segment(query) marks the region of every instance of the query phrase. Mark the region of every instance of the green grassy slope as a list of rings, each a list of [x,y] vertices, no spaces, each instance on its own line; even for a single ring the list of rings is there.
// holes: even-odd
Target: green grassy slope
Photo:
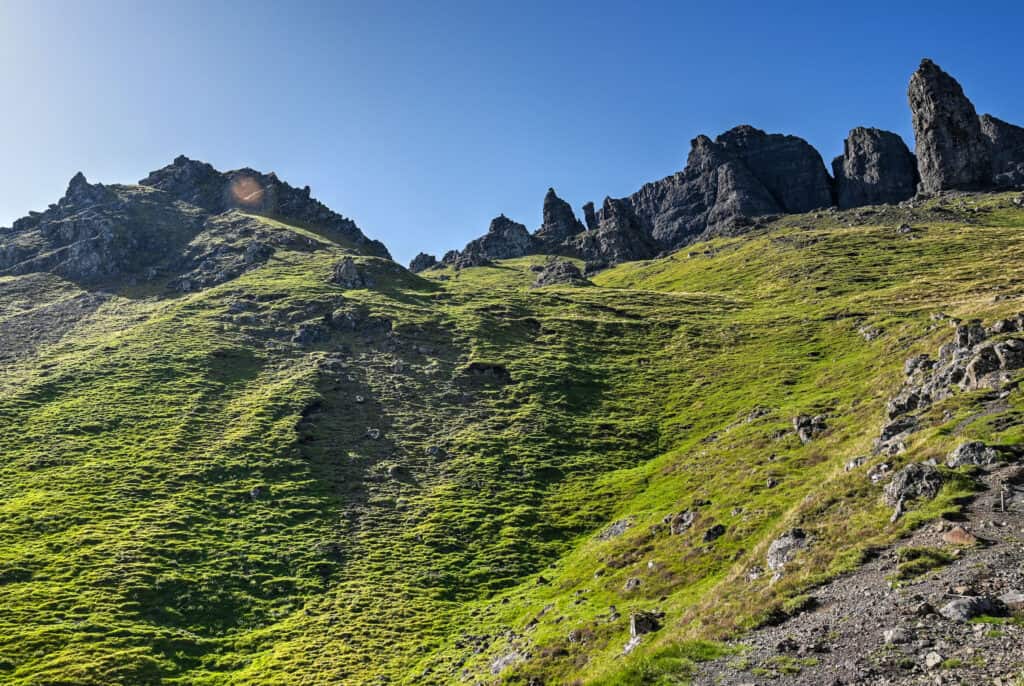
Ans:
[[[595,277],[596,286],[531,289],[533,257],[460,272],[397,273],[375,258],[355,258],[376,282],[373,289],[343,290],[328,279],[347,247],[326,241],[311,253],[279,249],[266,265],[218,287],[170,299],[133,291],[112,294],[58,340],[49,341],[5,366],[0,386],[0,684],[513,683],[674,683],[693,661],[716,653],[714,640],[794,607],[814,581],[855,564],[863,552],[956,505],[970,485],[952,477],[940,498],[893,524],[863,472],[844,473],[844,462],[869,451],[906,356],[933,350],[952,335],[950,324],[931,315],[989,319],[1020,310],[1024,216],[1007,195],[941,200],[914,211],[912,234],[895,232],[908,211],[891,209],[789,217],[756,236],[717,240],[660,260],[619,266]],[[1004,411],[973,419],[980,394],[957,395],[932,411],[949,413],[941,429],[919,432],[901,462],[940,455],[965,437],[1018,444],[1020,400],[1013,392]],[[817,541],[780,583],[745,578],[775,535],[799,523]],[[631,609],[663,610],[665,625],[623,660]],[[805,446],[789,430],[793,415],[827,413],[829,431]],[[703,499],[696,524],[684,535],[669,536],[661,520]],[[74,297],[74,288],[51,278],[35,289],[36,300]],[[611,521],[629,522],[621,536],[600,537]],[[701,540],[713,523],[727,527],[716,541]],[[866,327],[882,332],[869,342],[859,331]],[[305,231],[267,220],[276,231]],[[20,293],[14,278],[0,288]]]

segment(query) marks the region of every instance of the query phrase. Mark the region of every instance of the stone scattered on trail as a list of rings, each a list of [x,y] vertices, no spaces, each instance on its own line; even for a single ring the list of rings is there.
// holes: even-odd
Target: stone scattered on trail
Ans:
[[[1009,610],[1016,612],[1024,611],[1024,593],[1019,590],[1009,590],[998,598]]]
[[[925,657],[925,667],[930,670],[937,668],[944,661],[941,655],[934,651],[929,651]]]
[[[999,460],[999,452],[980,441],[971,441],[960,445],[949,454],[946,461],[947,467],[954,468],[966,465],[991,465]]]
[[[807,443],[827,428],[824,415],[809,416],[803,415],[799,415],[793,418],[793,427],[802,443]]]
[[[968,531],[963,527],[958,525],[946,532],[942,536],[942,540],[948,544],[965,547],[973,546],[979,544],[979,539]]]
[[[810,541],[805,531],[799,528],[794,528],[774,540],[769,547],[766,559],[767,567],[778,575],[782,572],[787,564],[794,559],[798,552],[808,546]]]
[[[915,633],[911,630],[901,627],[897,627],[884,631],[883,635],[883,639],[886,644],[904,644],[909,643],[916,638]]]
[[[934,466],[924,463],[912,463],[898,471],[884,490],[884,501],[891,507],[897,507],[903,502],[920,498],[927,499],[932,499],[937,496],[942,484],[942,476]]]
[[[975,617],[982,615],[1002,615],[1005,611],[1005,607],[999,600],[984,596],[957,598],[940,608],[939,614],[950,621],[966,622]]]

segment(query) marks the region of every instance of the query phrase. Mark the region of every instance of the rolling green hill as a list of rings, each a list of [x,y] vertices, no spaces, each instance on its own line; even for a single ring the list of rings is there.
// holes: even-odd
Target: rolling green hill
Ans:
[[[802,609],[813,586],[857,564],[927,520],[956,511],[976,487],[964,472],[942,468],[942,491],[895,520],[865,471],[877,463],[905,464],[944,456],[963,440],[976,439],[1011,448],[1021,443],[1023,402],[1015,385],[995,408],[989,391],[958,392],[926,409],[927,423],[897,456],[871,454],[908,356],[933,352],[955,334],[950,320],[994,321],[1024,310],[1024,213],[1017,194],[950,194],[919,204],[788,216],[748,235],[702,243],[661,259],[624,264],[592,276],[592,285],[532,288],[543,255],[413,275],[383,258],[355,254],[344,241],[264,217],[246,216],[278,247],[263,265],[196,292],[171,292],[144,282],[92,288],[43,272],[0,277],[0,326],[4,330],[0,407],[0,684],[592,684],[686,683],[695,662],[732,650],[720,641]],[[773,539],[798,526],[811,540],[777,579],[757,573]],[[632,612],[664,613],[627,653]],[[794,416],[823,416],[825,428],[804,443],[793,430]],[[353,260],[363,287],[342,287],[333,275],[342,260]],[[676,534],[673,517],[686,512],[689,524]],[[857,456],[868,456],[863,469],[844,468]]]

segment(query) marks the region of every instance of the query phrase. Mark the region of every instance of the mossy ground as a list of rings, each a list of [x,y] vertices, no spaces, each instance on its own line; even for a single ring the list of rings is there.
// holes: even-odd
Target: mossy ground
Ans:
[[[868,453],[908,355],[933,351],[952,334],[949,323],[931,315],[990,319],[1021,310],[1024,216],[1007,194],[932,201],[910,234],[899,233],[884,212],[792,216],[753,236],[723,239],[663,259],[619,266],[594,277],[595,287],[529,289],[537,256],[490,267],[399,277],[370,257],[359,262],[379,275],[373,289],[344,290],[328,282],[332,267],[347,247],[328,242],[313,252],[278,251],[268,264],[222,286],[175,298],[128,290],[115,294],[64,336],[3,369],[0,387],[0,682],[15,684],[448,683],[477,680],[516,683],[681,683],[694,662],[718,655],[716,640],[798,608],[802,593],[926,520],[957,508],[972,482],[951,472],[939,499],[916,507],[895,524],[863,471],[844,472],[845,461]],[[917,433],[899,463],[941,456],[964,437],[1017,446],[1022,405],[1015,392],[1001,413],[979,413],[983,394],[960,394],[932,410],[940,426]],[[778,583],[746,579],[778,532],[801,525],[815,541]],[[663,610],[663,626],[623,659],[632,609]],[[805,446],[788,429],[796,414],[826,414],[829,430]],[[682,535],[669,535],[661,520],[702,500],[696,523]],[[611,521],[630,521],[621,536],[599,537]],[[319,336],[292,341],[301,325],[318,327]],[[70,297],[74,289],[54,280],[52,297]],[[726,526],[720,539],[702,540],[713,523]],[[350,312],[356,327],[327,325]]]

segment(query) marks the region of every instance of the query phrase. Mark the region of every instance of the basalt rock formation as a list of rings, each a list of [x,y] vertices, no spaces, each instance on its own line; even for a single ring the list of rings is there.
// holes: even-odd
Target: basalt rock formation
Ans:
[[[533,239],[525,226],[510,219],[503,214],[491,220],[487,234],[469,243],[462,252],[450,251],[444,257],[441,263],[459,268],[488,265],[493,260],[520,257],[532,253]]]
[[[435,256],[426,253],[420,252],[412,259],[409,266],[409,270],[416,274],[431,268],[437,265],[438,261]]]
[[[857,127],[851,131],[844,145],[844,153],[832,162],[836,191],[836,204],[843,209],[874,204],[897,203],[912,197],[915,193],[918,180],[916,159],[898,134],[873,128]]]
[[[585,227],[576,217],[570,205],[559,197],[553,188],[549,188],[543,203],[543,225],[534,233],[534,238],[543,245],[555,247],[559,245],[569,238],[583,231]]]
[[[957,81],[926,58],[911,79],[908,93],[916,138],[917,158],[897,134],[873,128],[855,127],[845,141],[844,154],[833,160],[831,177],[817,151],[803,139],[789,135],[767,133],[748,125],[737,126],[713,139],[703,135],[695,138],[684,170],[646,185],[627,198],[607,199],[598,212],[590,202],[583,206],[584,225],[579,222],[568,205],[551,190],[545,198],[543,226],[535,233],[529,251],[583,257],[591,271],[628,260],[646,259],[711,237],[744,233],[773,215],[806,212],[835,205],[843,209],[868,205],[900,203],[919,191],[928,194],[950,190],[981,190],[1024,186],[1024,129],[987,115],[980,118]],[[459,264],[470,265],[474,259],[465,257]],[[444,262],[454,264],[458,252]]]
[[[954,189],[974,190],[990,187],[992,178],[992,156],[989,143],[983,134],[975,108],[957,81],[927,58],[911,78],[908,93],[917,148],[918,167],[923,191],[932,192]]]
[[[989,143],[991,151],[993,182],[995,186],[1003,188],[1016,188],[1024,186],[1024,128],[1010,124],[986,113],[980,119],[981,130]]]

